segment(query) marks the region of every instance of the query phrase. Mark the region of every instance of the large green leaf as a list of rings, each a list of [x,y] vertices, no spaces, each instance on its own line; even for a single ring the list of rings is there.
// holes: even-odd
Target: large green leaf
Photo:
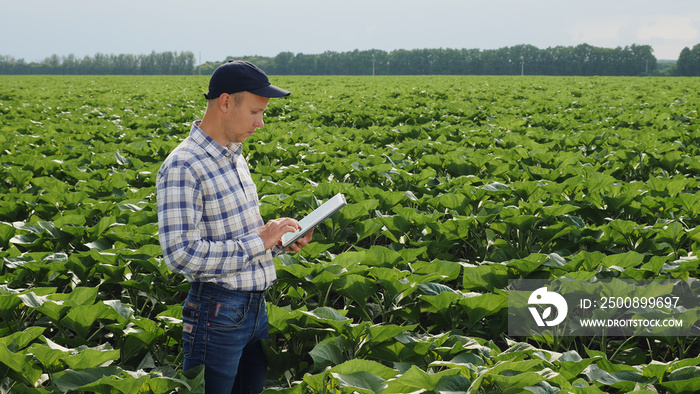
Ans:
[[[358,304],[360,308],[364,308],[367,302],[377,290],[376,284],[368,278],[360,275],[351,274],[338,277],[333,283],[334,290],[340,294],[348,297]]]
[[[338,387],[345,392],[370,393],[368,394],[379,393],[387,387],[387,384],[385,380],[369,372],[363,371],[347,374],[331,373],[332,377],[338,380]]]
[[[370,341],[375,344],[378,343],[391,340],[398,335],[404,333],[408,331],[413,331],[419,325],[415,324],[410,326],[402,326],[386,324],[380,325],[374,325],[369,327]]]
[[[12,352],[5,343],[0,343],[0,364],[7,366],[12,371],[11,375],[13,379],[21,381],[32,387],[40,377],[42,373],[42,368],[37,364],[32,356],[27,354]]]
[[[484,318],[495,314],[502,310],[508,306],[508,297],[501,294],[495,294],[487,293],[481,295],[463,298],[464,299],[459,300],[459,305],[465,308],[471,324],[475,324]]]
[[[454,376],[459,374],[459,371],[455,369],[450,369],[437,373],[428,373],[414,365],[406,372],[396,378],[396,383],[406,386],[413,387],[414,389],[419,389],[434,390],[443,378]]]
[[[314,369],[318,371],[327,366],[333,366],[338,365],[345,361],[344,353],[345,347],[345,338],[341,336],[337,336],[335,337],[328,337],[316,345],[309,353],[314,362]]]
[[[388,380],[395,377],[397,375],[397,371],[372,360],[352,359],[354,360],[349,360],[341,364],[330,369],[331,372],[347,375],[355,372],[362,371],[368,372],[381,378],[381,379]]]
[[[696,366],[686,366],[677,369],[667,375],[665,381],[661,382],[660,385],[665,388],[670,390],[675,393],[694,393],[700,391],[700,367]]]
[[[44,369],[51,372],[58,368],[62,367],[62,365],[59,361],[64,355],[72,350],[56,344],[48,339],[46,339],[46,344],[35,343],[27,348],[27,353],[33,355],[44,367]]]
[[[22,301],[17,294],[0,294],[0,317],[2,317],[3,321],[7,322],[12,320],[12,315],[20,304],[22,304]]]
[[[31,342],[40,337],[47,330],[43,327],[29,327],[23,331],[13,333],[4,337],[0,338],[0,344],[4,344],[11,350],[16,352],[17,351],[23,349],[28,346]]]
[[[109,365],[108,362],[118,360],[120,356],[120,351],[112,348],[107,344],[106,346],[102,346],[95,348],[88,348],[84,346],[75,349],[75,352],[61,357],[61,360],[70,368],[76,370],[82,370],[96,367]]]
[[[86,389],[86,386],[98,381],[104,377],[118,377],[123,371],[122,369],[116,366],[108,366],[106,367],[99,367],[81,370],[75,370],[69,369],[53,374],[53,382],[57,388],[63,392],[67,392],[82,389]],[[140,385],[136,388],[137,392]]]
[[[603,360],[591,365],[584,373],[593,381],[608,386],[623,390],[630,390],[634,388],[637,383],[650,383],[652,382],[632,367],[613,365],[608,362]]]
[[[101,302],[91,305],[79,305],[72,308],[69,311],[59,322],[60,325],[73,330],[79,335],[86,336],[90,331],[94,323],[99,319],[107,319],[115,321],[119,319],[120,315],[115,310]]]
[[[482,290],[492,291],[495,289],[502,289],[506,287],[508,278],[508,275],[506,266],[498,264],[486,264],[473,267],[465,267],[463,271],[463,285],[464,289],[477,291]]]
[[[607,267],[633,268],[640,266],[643,262],[644,256],[636,252],[626,252],[628,253],[607,256],[602,260],[602,264]]]
[[[301,311],[302,314],[318,322],[327,324],[334,328],[337,331],[342,331],[342,328],[352,320],[346,317],[338,311],[334,309],[326,307],[315,308],[313,311]]]

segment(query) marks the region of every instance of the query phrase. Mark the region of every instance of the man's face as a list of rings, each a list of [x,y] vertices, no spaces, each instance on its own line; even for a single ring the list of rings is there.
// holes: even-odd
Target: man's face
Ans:
[[[237,106],[232,95],[228,95],[229,102],[226,127],[225,136],[229,142],[242,143],[259,128],[264,127],[263,116],[269,102],[269,98],[260,96],[247,92],[243,92],[243,100]]]

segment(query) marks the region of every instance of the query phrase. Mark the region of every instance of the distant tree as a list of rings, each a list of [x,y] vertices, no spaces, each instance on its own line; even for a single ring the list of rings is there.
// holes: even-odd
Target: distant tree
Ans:
[[[696,44],[691,50],[687,47],[682,50],[680,54],[679,58],[677,62],[677,71],[678,75],[685,76],[700,76],[700,44]]]
[[[691,50],[692,60],[691,64],[692,70],[692,74],[695,76],[700,76],[700,44],[696,44]]]
[[[65,74],[76,74],[79,70],[80,65],[79,61],[74,54],[70,54],[62,59],[62,69]]]
[[[217,67],[221,65],[221,62],[207,62],[197,66],[194,70],[194,74],[201,75],[211,75]]]
[[[686,46],[681,52],[678,59],[676,66],[677,66],[677,71],[678,75],[683,76],[691,76],[692,74],[693,62],[691,50]]]
[[[177,65],[176,74],[184,75],[193,73],[194,68],[196,62],[194,53],[189,51],[181,52],[177,57],[176,63]]]
[[[269,71],[270,73],[284,75],[289,75],[293,73],[294,54],[291,52],[282,52],[275,56],[274,61],[275,67]]]
[[[638,71],[636,75],[650,75],[655,73],[658,69],[658,65],[656,57],[653,54],[653,48],[648,45],[638,45],[634,44],[629,47],[629,51],[632,55],[632,65],[631,63],[629,73],[633,75],[635,70]]]

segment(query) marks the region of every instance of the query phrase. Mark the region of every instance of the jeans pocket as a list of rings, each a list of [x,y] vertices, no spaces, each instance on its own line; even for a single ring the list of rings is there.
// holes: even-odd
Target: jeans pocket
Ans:
[[[191,357],[194,350],[194,344],[198,325],[201,306],[198,302],[187,299],[183,307],[182,319],[183,339],[182,337],[183,345],[183,355],[186,357]]]
[[[210,328],[217,330],[224,330],[238,328],[244,321],[248,312],[248,304],[247,300],[227,300],[224,302],[215,301],[210,306],[210,319],[209,317]]]
[[[185,332],[183,332],[182,347],[183,345],[183,356],[186,358],[191,358],[194,352],[194,341],[195,339],[193,335],[189,335]]]

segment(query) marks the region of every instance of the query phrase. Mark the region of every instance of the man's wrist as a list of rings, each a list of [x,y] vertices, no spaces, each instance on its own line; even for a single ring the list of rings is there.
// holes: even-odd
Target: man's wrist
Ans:
[[[267,250],[265,243],[261,236],[257,233],[253,233],[245,237],[241,240],[248,253],[252,257],[257,257],[265,254]]]

